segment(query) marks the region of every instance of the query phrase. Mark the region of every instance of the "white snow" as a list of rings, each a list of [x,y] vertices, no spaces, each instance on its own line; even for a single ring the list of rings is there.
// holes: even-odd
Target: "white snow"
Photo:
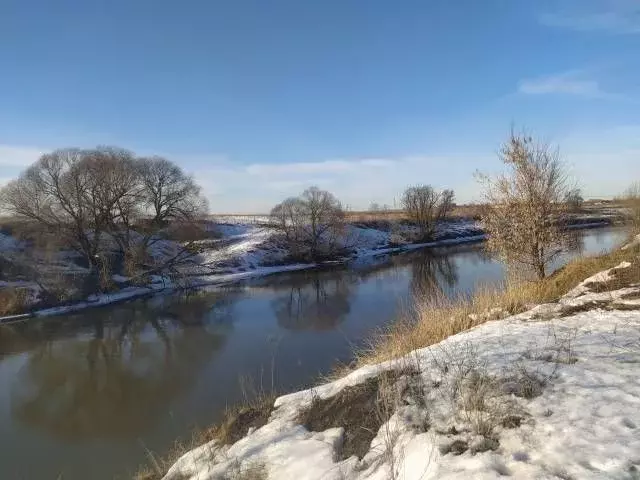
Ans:
[[[190,262],[187,271],[203,275],[226,273],[237,273],[285,264],[288,254],[284,241],[276,230],[263,224],[252,225],[244,224],[223,224],[210,227],[222,235],[221,239],[203,241],[198,243],[204,250]],[[408,235],[415,234],[413,226],[398,225],[389,231],[366,227],[359,224],[348,224],[341,239],[341,246],[352,251],[347,259],[355,259],[428,247],[480,241],[484,239],[484,235],[478,234],[479,226],[473,221],[459,221],[442,224],[435,235],[441,239],[425,243],[407,243],[394,246],[392,240],[399,232]]]
[[[575,298],[590,292],[589,285],[595,283],[603,283],[613,279],[612,272],[615,270],[631,267],[631,263],[625,261],[620,263],[618,266],[604,271],[599,272],[584,280],[565,295],[565,298]]]
[[[640,363],[640,312],[592,310],[564,318],[540,321],[538,308],[522,314],[491,322],[451,337],[436,345],[418,350],[401,359],[361,368],[333,382],[278,398],[269,422],[231,446],[219,446],[214,441],[185,454],[167,473],[165,480],[184,478],[199,480],[223,478],[239,466],[264,465],[270,479],[422,479],[490,479],[506,476],[521,479],[637,479],[640,466],[640,385],[637,368]],[[327,399],[386,370],[409,366],[419,370],[418,380],[404,377],[397,382],[416,382],[423,387],[424,404],[412,400],[396,405],[395,413],[380,429],[363,459],[354,457],[341,461],[335,460],[344,430],[338,426],[322,432],[310,432],[297,422],[298,413],[309,406],[314,398]],[[512,389],[499,390],[487,403],[487,410],[463,411],[450,394],[461,373],[471,369],[510,386],[522,373],[546,380],[539,396],[528,399],[515,396]],[[499,444],[495,450],[470,452],[485,440],[474,432],[472,418],[489,419],[490,412],[515,412],[523,420],[519,427],[509,428],[496,424],[493,433]],[[441,448],[455,440],[464,440],[471,448],[459,456]],[[590,301],[597,294],[585,292],[580,296],[565,297],[564,302]],[[429,429],[417,428],[418,420],[427,419]],[[608,274],[602,274],[597,281],[606,281]]]

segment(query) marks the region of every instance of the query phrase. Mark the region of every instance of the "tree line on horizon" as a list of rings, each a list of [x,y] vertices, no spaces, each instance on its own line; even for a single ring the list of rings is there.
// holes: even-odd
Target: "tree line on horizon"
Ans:
[[[100,147],[93,149],[62,149],[46,154],[0,190],[0,206],[16,219],[37,225],[39,237],[53,238],[61,248],[72,249],[84,258],[92,273],[105,268],[102,252],[105,241],[113,244],[126,273],[131,275],[151,269],[150,250],[154,243],[167,237],[169,230],[184,232],[205,218],[207,203],[197,182],[174,163],[162,157],[139,157],[126,150],[113,147]],[[479,221],[488,235],[487,248],[505,262],[526,266],[540,278],[545,276],[547,266],[565,250],[565,236],[559,219],[570,210],[579,210],[583,201],[580,190],[570,184],[558,150],[525,134],[512,131],[501,147],[499,156],[507,172],[493,177],[477,173],[484,195]],[[292,257],[314,261],[329,258],[342,250],[340,240],[345,224],[345,209],[333,193],[311,186],[299,196],[287,198],[272,209],[270,215],[272,225],[281,231]],[[434,239],[437,225],[453,211],[455,195],[452,190],[437,190],[428,184],[407,187],[401,198],[402,211],[418,232],[412,242]],[[633,225],[640,227],[640,184],[636,184],[626,192],[624,199],[631,208]]]

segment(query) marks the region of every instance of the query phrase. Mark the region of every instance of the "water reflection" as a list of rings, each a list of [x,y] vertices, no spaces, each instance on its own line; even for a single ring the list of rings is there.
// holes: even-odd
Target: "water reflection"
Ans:
[[[190,384],[198,378],[198,373],[224,343],[230,317],[228,299],[209,296],[200,296],[184,301],[158,302],[145,309],[116,309],[113,313],[97,312],[92,326],[75,339],[61,340],[47,339],[29,353],[28,359],[15,380],[11,398],[13,414],[19,421],[53,435],[75,440],[88,438],[127,437],[139,435],[151,427],[177,397],[190,389]],[[191,328],[195,325],[209,328]]]
[[[585,251],[584,233],[576,229],[574,230],[568,230],[566,233],[567,237],[566,242],[567,248],[569,252],[574,255],[583,255]]]
[[[412,264],[411,288],[412,294],[417,298],[427,299],[439,297],[455,286],[458,281],[458,271],[456,266],[450,256],[432,255],[422,255]]]
[[[356,277],[349,275],[336,275],[329,272],[313,272],[306,276],[292,277],[291,285],[281,294],[280,293],[270,302],[279,325],[283,328],[290,330],[326,330],[333,329],[345,319],[350,310],[350,304],[349,300],[352,285],[357,281]]]
[[[347,268],[312,271],[290,275],[284,275],[272,282],[269,290],[275,293],[275,298],[270,302],[279,325],[288,330],[313,330],[318,331],[334,329],[345,320],[351,311],[352,296],[358,285],[375,277],[383,276],[392,282],[402,276],[404,269],[410,268],[409,287],[409,295],[430,298],[450,293],[458,282],[458,268],[449,251],[444,250],[435,252],[421,251],[389,258],[371,259],[366,262],[360,262]],[[477,248],[466,247],[455,253],[467,253],[471,262],[489,262],[489,258],[479,253]],[[255,285],[264,285],[267,279],[251,283]]]

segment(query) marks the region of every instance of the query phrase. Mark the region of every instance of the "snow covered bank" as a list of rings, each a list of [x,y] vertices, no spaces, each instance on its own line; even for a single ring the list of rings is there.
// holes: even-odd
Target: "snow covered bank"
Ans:
[[[215,231],[219,238],[198,241],[200,252],[195,255],[185,255],[185,260],[174,268],[174,277],[156,276],[155,281],[146,286],[136,286],[120,273],[112,276],[119,289],[111,293],[95,294],[79,302],[30,311],[29,315],[43,316],[63,314],[83,309],[108,305],[163,292],[167,293],[180,289],[222,285],[277,273],[319,267],[318,263],[291,263],[289,252],[281,234],[263,221],[250,224],[234,223],[209,225],[209,230]],[[323,265],[365,260],[375,257],[419,249],[446,246],[484,241],[485,237],[476,221],[469,220],[447,221],[438,226],[434,241],[423,243],[410,243],[405,240],[417,234],[416,228],[406,223],[382,223],[376,227],[359,223],[348,224],[341,240],[345,256]],[[33,268],[79,277],[87,274],[87,269],[77,265],[70,252],[59,252],[55,261],[40,262],[37,255],[21,260],[23,264],[38,263]],[[32,309],[38,304],[41,287],[38,283],[15,279],[10,279],[0,283],[0,288],[17,288],[26,292],[25,310]],[[179,243],[161,239],[153,244],[151,253],[160,265],[164,259],[178,257],[182,248]],[[8,235],[0,234],[0,252],[7,258],[20,259],[25,246]],[[16,321],[16,316],[0,319],[0,321]]]
[[[266,272],[272,272],[274,267],[287,266],[289,254],[286,243],[278,231],[265,225],[222,224],[215,227],[222,238],[200,243],[203,251],[191,260],[186,269],[190,274],[207,275],[233,274],[250,271],[256,271],[265,267],[270,267]],[[450,245],[460,243],[481,241],[485,238],[476,222],[466,221],[446,222],[439,226],[434,241],[426,243],[411,243],[401,239],[417,234],[416,228],[409,225],[395,225],[384,228],[374,228],[359,224],[348,224],[340,241],[346,253],[342,258],[335,260],[342,262],[371,256],[388,254],[421,248]],[[309,264],[310,269],[317,264]]]
[[[611,279],[632,266],[628,262],[586,280],[559,301],[498,321],[493,321],[451,337],[438,344],[412,352],[407,357],[358,369],[339,380],[278,398],[268,422],[231,445],[221,445],[213,441],[184,455],[167,473],[164,480],[236,478],[237,472],[250,471],[257,466],[269,479],[486,479],[509,476],[520,479],[570,479],[637,478],[640,465],[640,384],[637,366],[640,362],[640,285],[630,285],[618,290],[609,290]],[[329,414],[322,432],[307,428],[307,412],[335,399],[334,407],[344,409],[374,379],[379,379],[374,390],[375,406],[366,412],[380,421],[361,455],[343,455],[347,444],[364,429],[336,414],[341,423],[333,425]],[[382,373],[396,371],[390,382],[383,386]]]

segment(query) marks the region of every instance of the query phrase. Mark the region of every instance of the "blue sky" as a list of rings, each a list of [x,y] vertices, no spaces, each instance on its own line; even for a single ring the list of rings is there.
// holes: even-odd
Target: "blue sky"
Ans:
[[[118,145],[142,154],[161,154],[179,163],[203,185],[214,212],[265,212],[278,201],[313,184],[331,190],[351,208],[366,208],[372,201],[391,204],[407,184],[424,183],[455,190],[460,203],[479,198],[473,171],[498,171],[497,149],[513,122],[558,145],[573,175],[587,196],[614,196],[640,175],[640,8],[639,0],[573,0],[541,1],[513,0],[445,0],[205,1],[136,0],[86,1],[0,0],[0,183],[16,175],[43,151],[66,146]]]

